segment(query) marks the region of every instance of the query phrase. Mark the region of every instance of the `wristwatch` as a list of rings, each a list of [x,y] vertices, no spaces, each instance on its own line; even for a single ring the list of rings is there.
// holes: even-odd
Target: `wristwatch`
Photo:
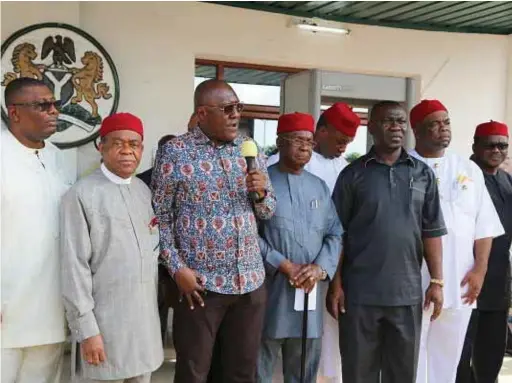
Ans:
[[[320,266],[321,271],[321,275],[320,280],[324,281],[325,280],[326,280],[328,276],[326,270],[325,270],[321,267]]]
[[[441,288],[444,287],[444,281],[441,279],[431,279],[430,282],[430,284],[435,284],[441,287]]]

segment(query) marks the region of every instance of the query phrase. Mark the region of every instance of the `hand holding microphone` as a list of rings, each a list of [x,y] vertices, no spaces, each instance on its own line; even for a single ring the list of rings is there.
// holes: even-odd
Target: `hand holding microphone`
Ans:
[[[247,170],[246,185],[249,192],[249,195],[252,201],[258,201],[265,197],[267,183],[267,179],[263,172],[257,169],[256,159],[258,152],[256,144],[251,140],[245,140],[241,146],[241,153],[243,157],[245,157],[247,165]]]

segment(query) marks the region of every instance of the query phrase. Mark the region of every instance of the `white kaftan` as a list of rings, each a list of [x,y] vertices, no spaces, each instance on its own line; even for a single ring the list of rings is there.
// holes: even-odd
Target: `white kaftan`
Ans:
[[[461,287],[461,282],[466,274],[474,266],[474,256],[473,249],[475,240],[503,235],[504,231],[486,187],[482,171],[474,162],[454,154],[447,154],[440,158],[423,158],[415,150],[410,154],[426,163],[433,169],[438,183],[441,206],[448,234],[442,237],[443,249],[444,304],[441,316],[436,321],[430,322],[431,310],[424,312],[423,318],[418,371],[416,383],[454,383],[461,352],[472,309],[477,304],[465,305],[461,299],[468,287]],[[422,279],[424,292],[431,281],[425,262],[422,269]]]

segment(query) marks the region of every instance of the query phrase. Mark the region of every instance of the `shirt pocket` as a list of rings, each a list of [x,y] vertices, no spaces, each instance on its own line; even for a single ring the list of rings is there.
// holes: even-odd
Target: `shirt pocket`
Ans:
[[[139,227],[140,234],[143,238],[140,238],[141,254],[141,263],[142,261],[141,273],[142,281],[147,282],[156,281],[158,270],[159,250],[159,237],[158,226],[150,227],[151,215],[148,215],[148,219],[144,220],[143,226]]]
[[[423,217],[423,209],[425,201],[427,189],[427,179],[420,178],[416,178],[412,177],[409,182],[409,194],[408,205],[405,209],[409,208],[414,215],[420,219]]]
[[[307,216],[306,218],[309,223],[312,230],[323,232],[327,230],[329,213],[329,206],[326,201],[324,201],[313,199],[309,204],[307,211]]]

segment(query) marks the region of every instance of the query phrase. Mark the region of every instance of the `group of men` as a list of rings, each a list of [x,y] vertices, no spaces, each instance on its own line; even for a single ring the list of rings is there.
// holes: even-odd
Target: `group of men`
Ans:
[[[134,178],[143,150],[144,127],[142,121],[130,113],[118,113],[105,118],[100,129],[101,167],[78,181],[64,179],[61,152],[47,140],[56,130],[59,104],[44,83],[23,77],[6,86],[5,96],[10,128],[2,130],[2,383],[58,382],[60,378],[64,345],[69,329],[74,348],[72,372],[88,381],[147,382],[163,361],[161,313],[166,311],[167,296],[173,296],[173,337],[177,356],[175,383],[270,383],[280,354],[285,383],[300,382],[302,341],[306,343],[305,382],[327,382],[382,383],[494,383],[501,367],[505,347],[510,290],[509,251],[512,239],[512,177],[499,168],[507,156],[508,126],[491,120],[475,128],[472,160],[445,152],[452,139],[447,108],[437,100],[423,100],[408,113],[398,102],[384,101],[372,106],[367,124],[374,143],[369,152],[348,165],[342,156],[360,126],[360,119],[347,104],[335,103],[315,121],[311,115],[300,113],[283,114],[278,121],[277,155],[266,159],[265,154],[244,151],[249,138],[238,135],[238,125],[243,107],[233,89],[223,81],[207,80],[196,87],[194,120],[185,135],[163,137],[159,142],[154,169]],[[409,120],[416,139],[416,148],[408,153],[403,146]],[[305,299],[309,307],[306,337],[301,339]]]

